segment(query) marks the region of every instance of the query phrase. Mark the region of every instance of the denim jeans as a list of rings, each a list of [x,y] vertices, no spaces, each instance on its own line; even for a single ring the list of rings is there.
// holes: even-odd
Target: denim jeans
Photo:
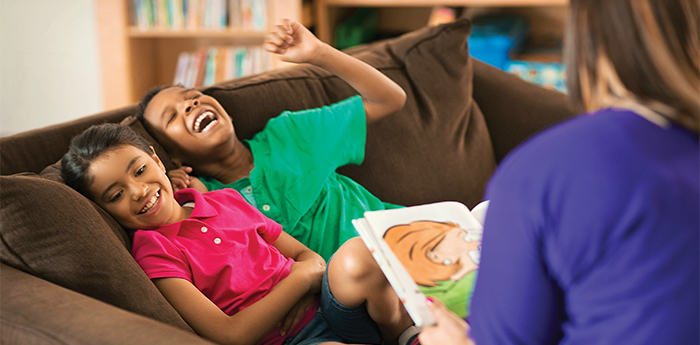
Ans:
[[[383,340],[378,326],[370,317],[364,304],[356,307],[347,307],[338,302],[331,293],[326,272],[323,278],[321,295],[317,312],[310,322],[297,334],[285,341],[284,345],[312,345],[330,341],[359,344],[381,344]]]

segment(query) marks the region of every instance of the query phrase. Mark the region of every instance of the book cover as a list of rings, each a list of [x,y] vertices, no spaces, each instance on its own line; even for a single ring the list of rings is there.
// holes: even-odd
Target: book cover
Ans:
[[[251,7],[251,21],[252,29],[260,31],[264,31],[267,27],[267,0],[252,0]]]
[[[353,224],[404,305],[407,311],[417,326],[435,324],[435,319],[425,303],[425,295],[441,300],[452,311],[463,318],[466,318],[479,264],[483,226],[480,221],[485,213],[488,202],[483,203],[474,208],[474,214],[464,205],[458,202],[448,201],[402,208],[365,212],[365,217],[353,220]]]
[[[252,6],[251,2],[254,0],[240,0],[240,6],[241,26],[242,28],[248,30],[252,29]]]
[[[187,29],[192,30],[196,29],[200,27],[200,20],[201,16],[200,11],[201,7],[200,0],[187,0],[185,6],[184,4],[185,10],[185,25]]]
[[[233,28],[240,28],[242,27],[241,4],[241,0],[229,0],[229,26]]]
[[[213,83],[219,83],[228,79],[225,74],[225,70],[226,60],[225,62],[226,54],[226,47],[218,47],[217,52],[215,58],[216,60],[215,75]]]
[[[194,62],[192,66],[192,71],[191,75],[192,79],[189,80],[191,87],[201,86],[204,78],[206,62],[207,52],[205,48],[203,48],[194,53]]]
[[[234,48],[233,55],[234,53],[234,78],[238,78],[244,76],[243,71],[244,73],[244,65],[247,53],[246,48],[238,46]]]
[[[176,85],[180,84],[187,87],[189,86],[187,82],[187,72],[189,68],[190,62],[190,54],[186,52],[179,53],[178,60],[174,79],[173,84]]]
[[[218,47],[209,47],[206,54],[205,69],[203,79],[200,85],[205,86],[209,86],[214,84],[216,75],[217,63]]]
[[[235,49],[231,46],[225,48],[224,53],[224,79],[227,80],[232,79],[235,77],[234,70],[234,55],[233,50]]]
[[[180,29],[184,28],[185,24],[185,18],[184,20],[185,12],[184,6],[183,4],[183,0],[168,0],[168,6],[172,17],[171,26],[172,29]]]

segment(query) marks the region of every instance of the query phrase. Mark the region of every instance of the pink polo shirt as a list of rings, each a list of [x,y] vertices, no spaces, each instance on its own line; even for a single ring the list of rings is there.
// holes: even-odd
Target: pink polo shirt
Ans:
[[[135,232],[132,249],[132,255],[150,279],[171,277],[187,279],[229,316],[244,309],[262,298],[277,284],[289,274],[294,260],[286,258],[272,245],[283,231],[281,225],[266,217],[250,204],[235,190],[225,189],[202,194],[193,189],[185,189],[175,193],[175,198],[181,205],[194,200],[195,206],[189,218],[179,222],[165,225],[153,230],[139,230]],[[311,307],[302,321],[291,330],[290,335],[297,333],[316,311]],[[265,343],[276,343],[283,339],[271,339],[267,336]]]

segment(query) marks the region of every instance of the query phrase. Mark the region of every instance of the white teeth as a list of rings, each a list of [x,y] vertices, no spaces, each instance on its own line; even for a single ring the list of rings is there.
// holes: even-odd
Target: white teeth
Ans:
[[[141,210],[139,213],[142,214],[147,212],[151,210],[152,208],[156,203],[160,196],[160,191],[158,191],[151,199]]]
[[[196,118],[194,125],[194,131],[197,132],[204,132],[208,130],[217,120],[214,114],[210,111],[206,111]],[[203,120],[204,120],[206,119],[210,120],[205,127],[206,128],[201,129],[200,127]]]

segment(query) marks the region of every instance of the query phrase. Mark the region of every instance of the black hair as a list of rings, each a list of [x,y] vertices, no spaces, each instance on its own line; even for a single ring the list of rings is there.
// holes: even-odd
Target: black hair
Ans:
[[[154,97],[163,90],[172,87],[182,87],[182,85],[178,84],[176,85],[163,85],[155,86],[147,90],[142,97],[138,105],[138,108],[134,116],[144,124],[144,116],[146,108]]]
[[[93,199],[88,190],[88,187],[92,181],[92,177],[88,176],[88,171],[92,163],[98,158],[104,154],[121,146],[130,145],[151,155],[155,154],[154,153],[149,143],[142,137],[128,127],[123,125],[112,123],[104,123],[106,124],[93,125],[80,134],[73,138],[70,144],[69,151],[63,157],[61,161],[61,176],[66,184],[88,198]]]

